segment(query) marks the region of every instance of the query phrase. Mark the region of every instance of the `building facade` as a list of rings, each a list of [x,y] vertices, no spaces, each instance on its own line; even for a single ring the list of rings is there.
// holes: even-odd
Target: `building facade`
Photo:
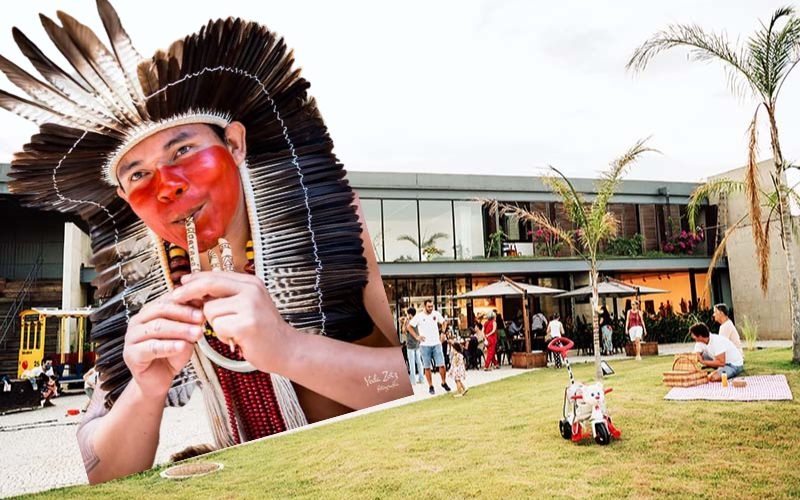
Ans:
[[[458,295],[482,287],[506,275],[513,280],[568,290],[588,283],[588,263],[530,223],[491,213],[484,202],[490,200],[512,203],[543,213],[566,229],[571,229],[557,197],[536,177],[348,172],[348,180],[359,195],[372,246],[380,266],[389,303],[396,318],[408,306],[419,306],[428,297],[464,331],[478,314],[496,309],[509,319],[521,312],[519,300],[459,299]],[[699,232],[689,226],[685,207],[697,183],[641,181],[623,181],[608,208],[621,223],[617,238],[606,245],[599,267],[602,275],[633,283],[665,290],[663,294],[642,296],[643,307],[655,313],[663,306],[678,312],[707,307],[721,300],[733,305],[733,310],[752,309],[759,300],[747,283],[757,282],[755,264],[744,258],[734,277],[728,275],[728,259],[721,259],[710,278],[706,272],[720,234],[720,205],[715,202],[702,208],[697,221]],[[37,252],[23,247],[34,240],[49,248],[45,253],[63,251],[50,265],[54,277],[61,268],[63,306],[90,305],[92,270],[88,262],[88,238],[63,216],[41,212],[35,217],[26,215],[24,229],[4,235],[0,263],[4,280],[19,280],[31,263],[19,257]],[[566,316],[590,314],[587,298],[559,299],[538,296],[530,304],[534,309]],[[0,208],[13,206],[22,211],[17,198],[7,193],[7,165],[0,168]],[[593,179],[573,179],[574,186],[590,201],[596,192]],[[763,325],[760,338],[789,338],[785,327]],[[610,311],[622,312],[626,306],[626,299],[606,301]],[[686,234],[702,234],[689,246],[681,246]],[[19,215],[3,213],[4,219]],[[773,307],[781,307],[779,298]]]
[[[569,290],[588,283],[588,263],[529,223],[489,212],[486,199],[515,204],[545,214],[560,227],[571,229],[558,199],[538,178],[482,175],[453,175],[350,172],[348,178],[359,194],[372,244],[378,258],[388,299],[395,313],[429,298],[463,330],[471,324],[475,315],[497,309],[507,318],[516,316],[521,306],[518,300],[458,299],[459,294],[491,284],[503,275],[518,281]],[[605,246],[600,268],[603,275],[669,292],[642,297],[644,307],[655,313],[663,306],[677,312],[710,307],[712,299],[730,301],[730,290],[725,259],[719,263],[709,283],[707,271],[717,238],[717,206],[704,206],[696,223],[702,229],[697,233],[688,226],[686,206],[696,183],[625,181],[608,207],[621,224],[617,239]],[[564,316],[590,314],[587,298],[570,300],[539,297],[531,305],[548,313],[558,312]],[[573,184],[590,202],[596,191],[593,179],[574,179]],[[701,241],[680,249],[681,234],[700,234]],[[626,301],[606,300],[610,310],[624,311]]]

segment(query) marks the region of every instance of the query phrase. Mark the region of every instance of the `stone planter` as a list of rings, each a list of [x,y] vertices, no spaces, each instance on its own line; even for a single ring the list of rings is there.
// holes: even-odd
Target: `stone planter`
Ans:
[[[658,342],[641,342],[640,347],[640,352],[641,356],[658,355]],[[631,342],[627,342],[625,345],[625,350],[626,356],[635,357],[635,345]]]
[[[547,363],[547,358],[544,351],[534,351],[530,353],[518,352],[512,353],[512,368],[518,368],[527,369],[541,367],[546,367]]]

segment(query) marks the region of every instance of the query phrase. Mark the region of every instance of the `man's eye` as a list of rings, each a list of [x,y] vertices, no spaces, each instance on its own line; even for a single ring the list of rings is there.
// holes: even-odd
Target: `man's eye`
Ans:
[[[145,172],[143,171],[136,171],[129,175],[129,181],[133,183],[134,182],[136,182],[140,180],[145,176]]]
[[[189,145],[184,145],[182,146],[176,150],[175,154],[175,158],[177,158],[189,152],[191,148]]]

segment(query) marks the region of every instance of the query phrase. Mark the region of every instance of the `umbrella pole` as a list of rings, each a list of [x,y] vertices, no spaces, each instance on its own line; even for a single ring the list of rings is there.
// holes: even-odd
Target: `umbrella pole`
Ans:
[[[527,311],[527,304],[528,296],[526,290],[515,283],[511,280],[506,278],[505,275],[501,275],[501,280],[506,282],[515,289],[522,293],[523,322],[524,326],[525,348],[527,353],[531,353],[531,344],[529,322]]]
[[[523,320],[524,325],[525,347],[525,352],[530,354],[531,350],[531,340],[530,335],[529,320],[527,310],[527,304],[528,298],[527,293],[524,293],[522,298]]]

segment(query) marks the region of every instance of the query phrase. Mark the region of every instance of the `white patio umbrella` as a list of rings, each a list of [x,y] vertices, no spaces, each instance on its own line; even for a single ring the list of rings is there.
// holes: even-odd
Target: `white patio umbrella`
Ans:
[[[610,278],[606,277],[601,279],[598,285],[598,295],[616,298],[636,296],[648,294],[669,293],[669,291],[637,284],[632,285]],[[592,291],[591,285],[587,285],[555,296],[557,298],[566,298],[580,296],[591,295]],[[613,308],[615,316],[618,314],[617,301],[613,300]]]
[[[525,344],[526,352],[530,352],[531,348],[528,315],[527,312],[527,300],[528,296],[541,295],[551,295],[560,293],[564,290],[515,282],[502,275],[500,280],[485,287],[483,287],[455,297],[461,299],[468,299],[492,297],[499,297],[516,296],[522,298],[524,328]]]
[[[546,295],[562,293],[564,290],[545,287],[523,283],[515,282],[502,276],[501,280],[481,288],[466,293],[458,296],[455,298],[477,298],[494,297],[519,296],[526,292],[529,295]]]
[[[639,295],[663,293],[667,293],[670,291],[639,285],[630,285],[616,281],[604,281],[598,282],[598,294],[603,295],[617,297],[626,297]],[[564,298],[578,296],[589,295],[593,292],[590,284],[577,289],[556,295],[555,298]]]

